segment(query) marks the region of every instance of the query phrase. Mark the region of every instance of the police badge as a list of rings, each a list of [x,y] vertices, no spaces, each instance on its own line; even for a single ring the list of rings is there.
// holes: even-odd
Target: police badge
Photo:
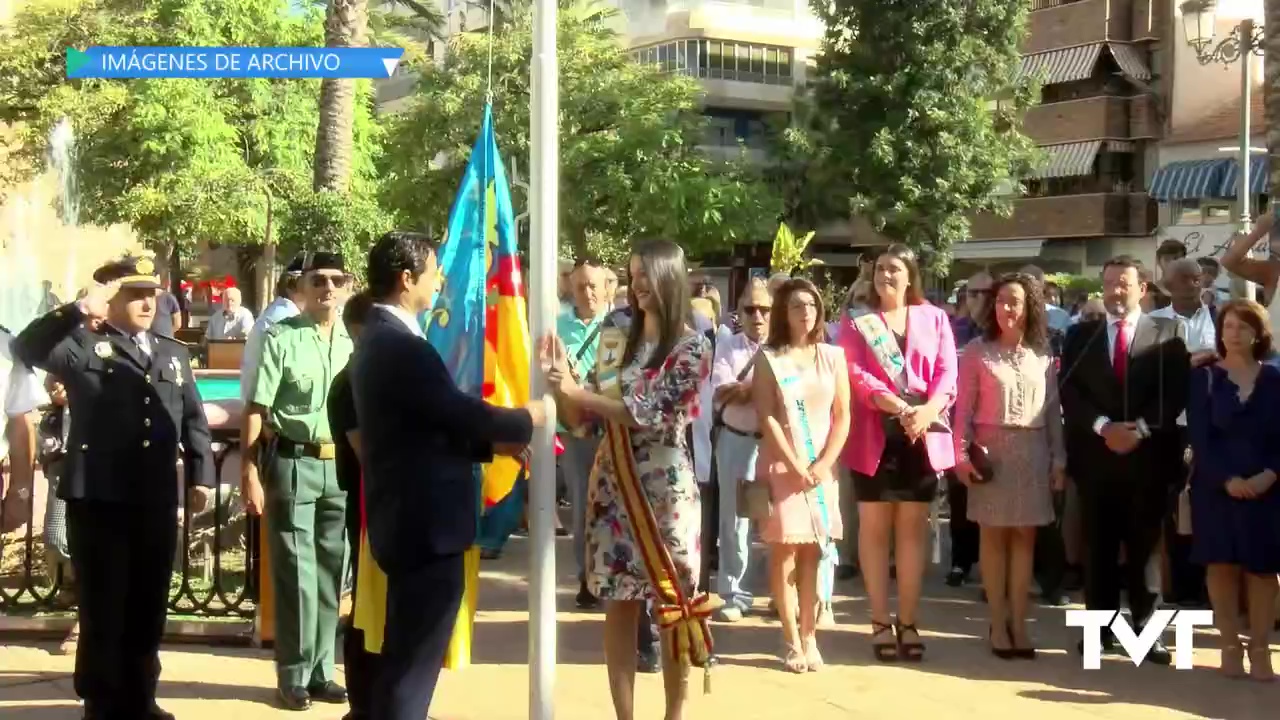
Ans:
[[[175,384],[181,388],[185,381],[182,365],[177,357],[171,357],[170,362],[175,378]]]
[[[100,341],[94,345],[94,353],[100,358],[105,359],[109,358],[114,353],[110,342],[106,341]]]

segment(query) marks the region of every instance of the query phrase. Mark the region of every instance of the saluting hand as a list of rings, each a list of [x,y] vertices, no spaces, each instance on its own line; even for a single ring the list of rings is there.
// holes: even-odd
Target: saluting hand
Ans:
[[[92,320],[102,320],[107,317],[109,301],[118,293],[120,286],[120,281],[113,281],[103,284],[96,284],[86,289],[86,294],[79,302],[79,306],[82,313]]]

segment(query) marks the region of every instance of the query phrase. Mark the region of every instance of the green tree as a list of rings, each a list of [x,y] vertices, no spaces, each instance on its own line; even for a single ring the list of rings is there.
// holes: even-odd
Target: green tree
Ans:
[[[301,241],[307,235],[290,227],[293,203],[311,207],[310,191],[319,81],[249,79],[207,80],[65,80],[63,49],[95,45],[262,46],[315,46],[323,37],[322,17],[316,12],[295,13],[288,0],[35,0],[0,31],[0,104],[4,121],[20,123],[22,150],[38,169],[50,128],[64,117],[70,119],[77,139],[77,181],[81,194],[81,221],[94,224],[129,223],[151,249],[164,258],[193,251],[198,243],[255,244],[263,240],[273,216],[282,234]],[[374,164],[380,136],[365,102],[356,117],[356,186],[366,198],[374,198]]]
[[[970,218],[976,212],[1009,212],[1008,198],[1000,193],[1012,182],[1015,193],[1032,169],[1034,145],[1018,131],[1019,119],[1036,95],[1030,80],[1017,81],[1016,75],[1028,4],[1023,0],[840,0],[812,5],[825,28],[813,89],[816,115],[824,124],[820,135],[839,171],[832,173],[831,191],[848,200],[848,211],[866,217],[877,229],[924,252],[934,270],[948,266],[950,245],[969,238]]]
[[[560,214],[563,245],[577,253],[592,251],[607,260],[617,259],[632,238],[661,235],[678,241],[694,256],[733,242],[769,237],[780,207],[756,170],[742,163],[714,163],[697,150],[704,122],[698,111],[700,89],[695,79],[667,74],[633,61],[608,25],[616,11],[580,3],[561,8],[558,31],[560,67]],[[442,65],[421,67],[422,77],[411,107],[389,129],[386,181],[387,202],[418,226],[442,228],[479,127],[491,76],[497,138],[509,168],[514,164],[527,181],[529,164],[529,90],[532,44],[532,18],[528,3],[510,3],[506,29],[492,38],[492,75],[489,66],[490,41],[487,33],[468,33],[454,38]],[[516,187],[516,208],[525,208],[521,190]]]

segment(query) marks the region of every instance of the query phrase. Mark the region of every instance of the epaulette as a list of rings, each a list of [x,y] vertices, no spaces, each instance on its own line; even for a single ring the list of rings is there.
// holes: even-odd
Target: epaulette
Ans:
[[[269,337],[274,337],[286,331],[303,327],[309,321],[304,315],[294,315],[272,324],[264,330]]]

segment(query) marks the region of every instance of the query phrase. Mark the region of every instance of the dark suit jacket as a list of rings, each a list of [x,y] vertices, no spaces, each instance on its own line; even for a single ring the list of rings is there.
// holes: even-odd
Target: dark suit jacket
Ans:
[[[149,333],[151,355],[144,354],[131,337],[108,325],[99,333],[84,328],[84,318],[76,304],[69,304],[34,320],[14,341],[14,354],[27,365],[45,370],[63,381],[74,417],[66,448],[66,471],[57,489],[60,498],[177,506],[178,497],[177,459],[181,447],[188,482],[211,487],[216,483],[210,433],[185,346],[171,337]]]
[[[1070,328],[1063,344],[1060,377],[1060,393],[1063,410],[1069,475],[1078,483],[1122,481],[1173,483],[1181,480],[1182,449],[1177,419],[1185,407],[1191,362],[1186,344],[1186,326],[1180,319],[1158,318],[1143,315],[1138,322],[1130,349],[1126,383],[1117,379],[1109,351],[1107,320],[1085,321]],[[1112,453],[1092,427],[1100,415],[1117,422],[1143,420],[1152,434],[1132,452],[1123,456]]]
[[[459,390],[437,351],[388,311],[374,307],[352,358],[350,375],[364,452],[364,489],[368,529],[373,554],[382,569],[388,573],[409,570],[435,556],[461,553],[474,543],[480,499],[473,465],[491,460],[493,443],[529,443],[534,428],[526,410],[497,408]]]

